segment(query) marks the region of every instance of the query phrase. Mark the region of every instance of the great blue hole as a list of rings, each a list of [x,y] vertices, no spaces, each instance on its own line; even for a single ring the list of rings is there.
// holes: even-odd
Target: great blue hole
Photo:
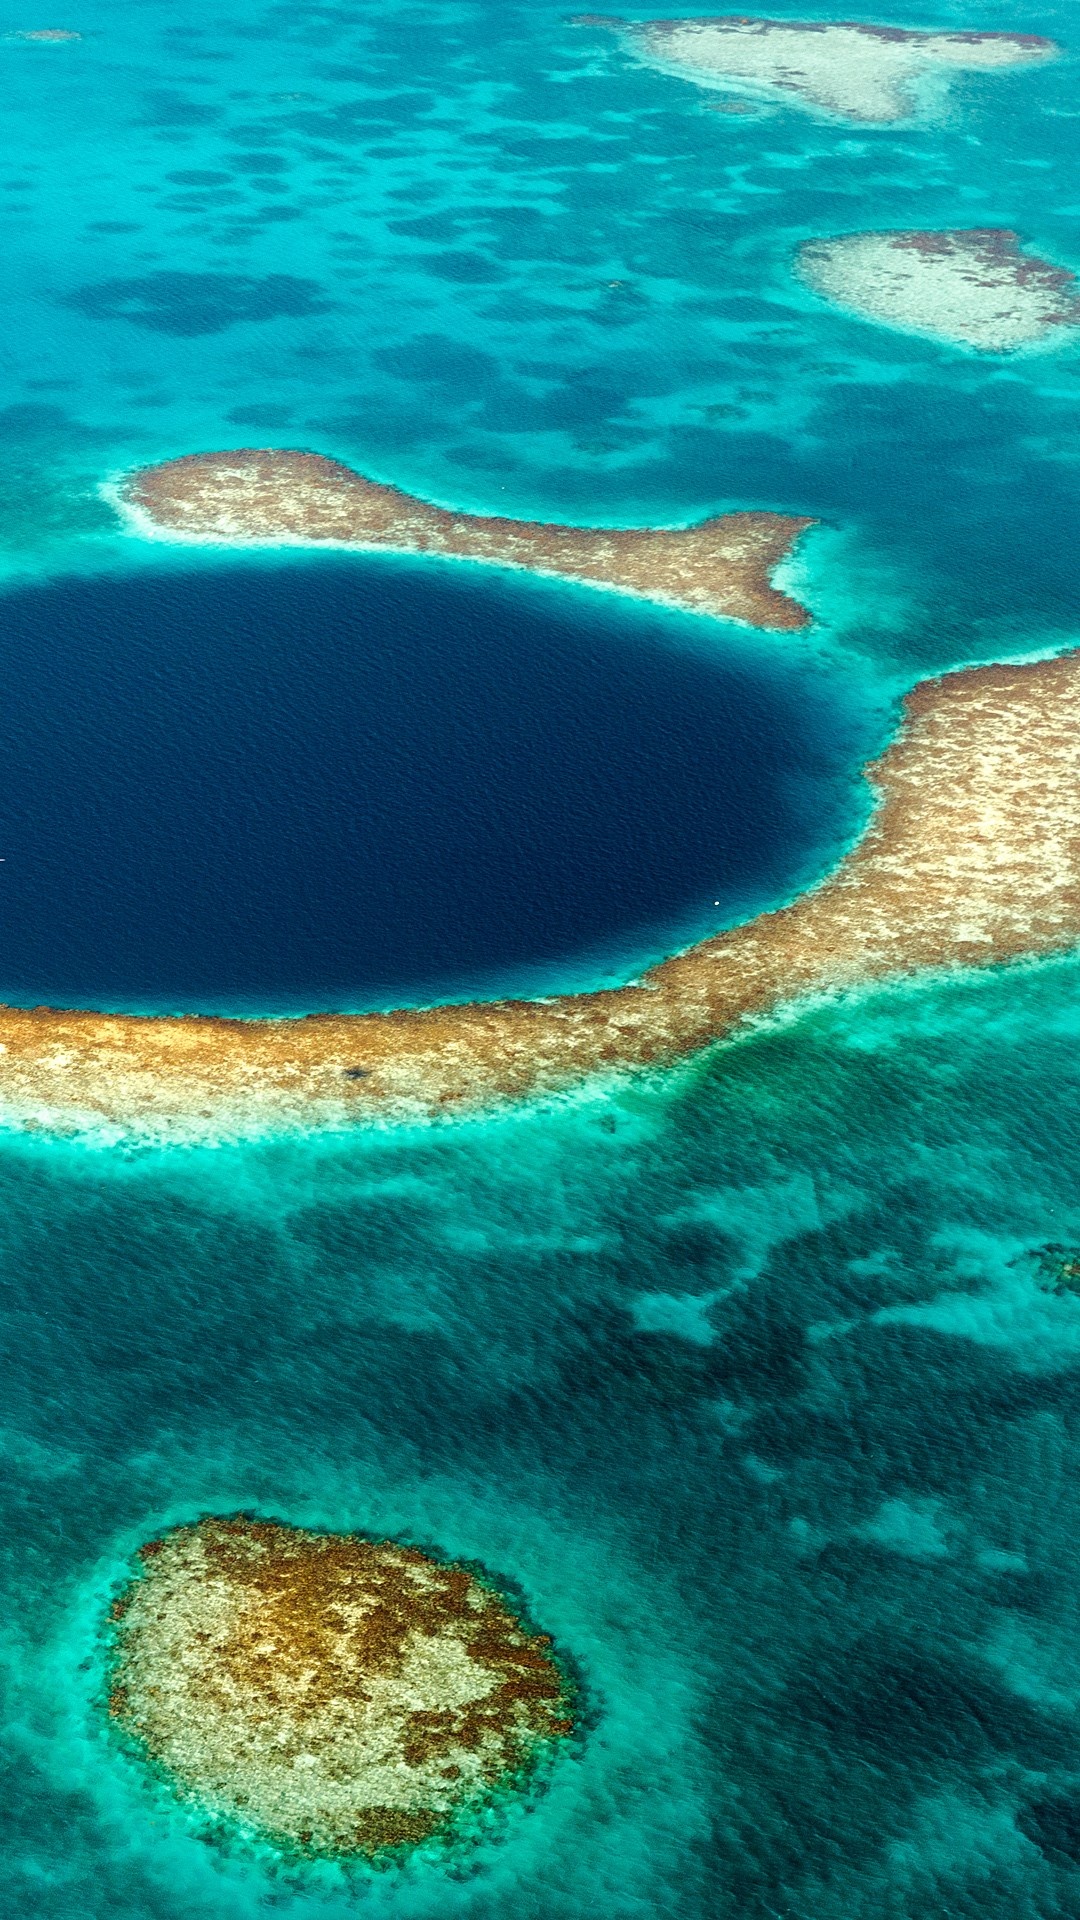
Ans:
[[[868,718],[852,692],[798,655],[787,635],[760,639],[609,596],[464,568],[325,555],[310,559],[171,565],[125,578],[71,580],[7,593],[0,604],[0,993],[15,1003],[248,1013],[366,1007],[597,984],[776,899],[818,871],[865,803],[855,772],[868,747]]]

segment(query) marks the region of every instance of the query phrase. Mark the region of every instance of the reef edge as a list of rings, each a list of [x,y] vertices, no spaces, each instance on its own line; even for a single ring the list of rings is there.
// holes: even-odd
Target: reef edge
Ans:
[[[465,513],[439,507],[367,478],[342,462],[302,449],[246,449],[183,456],[124,476],[109,491],[134,532],[145,536],[230,545],[305,545],[396,552],[507,567],[615,591],[772,630],[800,630],[810,622],[808,610],[772,584],[772,572],[813,522],[812,518],[762,510],[723,514],[689,527],[589,528]]]
[[[595,1076],[670,1065],[766,1014],[810,996],[931,971],[964,970],[1066,952],[1080,942],[1080,651],[1030,663],[968,668],[920,683],[906,699],[899,735],[867,772],[877,804],[861,840],[819,884],[792,901],[659,963],[634,985],[543,1000],[478,1002],[376,1013],[249,1021],[208,1016],[159,1017],[0,1007],[0,1124],[112,1140],[192,1141],[492,1111],[504,1103],[568,1093]]]

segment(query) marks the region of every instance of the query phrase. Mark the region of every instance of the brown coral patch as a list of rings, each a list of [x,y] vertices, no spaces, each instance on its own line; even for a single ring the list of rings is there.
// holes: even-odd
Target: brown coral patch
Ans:
[[[806,609],[771,585],[771,572],[811,522],[805,518],[767,512],[732,513],[687,528],[593,529],[450,512],[368,479],[338,461],[304,451],[249,449],[189,456],[136,472],[126,483],[122,495],[154,528],[194,538],[283,543],[299,541],[468,559],[611,588],[696,611],[724,615],[764,628],[797,629],[808,623]]]
[[[242,1518],[208,1520],[175,1530],[155,1545],[110,1617],[116,1626],[108,1713],[180,1788],[216,1814],[236,1814],[267,1834],[306,1852],[369,1855],[416,1844],[446,1828],[501,1780],[529,1768],[540,1752],[572,1731],[569,1688],[546,1637],[529,1631],[505,1598],[463,1567],[443,1564],[414,1549],[355,1536],[322,1534]]]
[[[895,231],[888,237],[894,250],[915,252],[929,258],[950,258],[959,260],[976,278],[981,272],[992,277],[979,283],[998,286],[1003,276],[1020,290],[1031,288],[1060,299],[1059,310],[1047,314],[1043,324],[1077,324],[1080,319],[1080,300],[1077,296],[1075,276],[1067,270],[1021,250],[1020,234],[1011,229],[976,229]]]

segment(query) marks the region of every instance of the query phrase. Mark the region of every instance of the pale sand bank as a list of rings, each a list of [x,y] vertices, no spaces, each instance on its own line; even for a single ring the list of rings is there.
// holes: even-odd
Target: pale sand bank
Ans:
[[[799,251],[796,268],[804,281],[820,296],[858,316],[903,330],[990,352],[1002,352],[1038,345],[1067,343],[1080,323],[1080,288],[1072,274],[1021,249],[1017,234],[1005,229],[867,232],[808,242]]]
[[[812,520],[773,512],[735,512],[686,528],[594,529],[451,512],[371,481],[339,462],[306,451],[247,449],[189,456],[136,472],[123,482],[115,494],[133,529],[144,534],[241,545],[325,545],[467,559],[613,589],[692,611],[725,616],[767,629],[799,629],[810,622],[806,610],[772,585],[771,574]]]
[[[646,63],[702,84],[769,95],[813,111],[865,124],[896,122],[918,112],[930,87],[937,95],[957,72],[986,72],[1044,61],[1057,55],[1056,43],[1039,36],[1004,32],[930,32],[851,22],[795,22],[733,16],[671,19],[634,23],[597,16],[580,16],[581,23],[616,27],[629,45]]]
[[[880,802],[862,841],[826,881],[788,906],[706,941],[650,971],[637,986],[535,1002],[478,1003],[371,1015],[256,1021],[137,1017],[51,1010],[0,1009],[0,1118],[12,1125],[117,1139],[188,1140],[482,1111],[515,1100],[574,1089],[588,1077],[672,1063],[756,1016],[811,995],[934,969],[970,968],[1067,951],[1080,941],[1080,653],[1052,660],[963,671],[919,686],[908,699],[901,735],[869,772]]]

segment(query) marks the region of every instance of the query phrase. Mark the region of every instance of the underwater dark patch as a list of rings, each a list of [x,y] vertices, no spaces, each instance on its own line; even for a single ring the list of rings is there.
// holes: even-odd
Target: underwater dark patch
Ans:
[[[884,1631],[841,1647],[820,1647],[812,1665],[790,1686],[789,1699],[802,1720],[840,1748],[860,1748],[918,1763],[969,1763],[1005,1753],[1034,1768],[1066,1764],[1074,1746],[1069,1721],[1040,1714],[1030,1703],[1001,1684],[990,1667],[978,1667],[954,1647],[939,1651],[927,1642],[898,1644],[894,1635]]]
[[[500,279],[500,272],[496,264],[483,255],[466,251],[448,251],[430,256],[425,261],[426,270],[441,280],[462,284],[478,284]]]
[[[1052,1795],[1034,1801],[1020,1810],[1017,1823],[1023,1833],[1039,1847],[1049,1860],[1059,1865],[1080,1866],[1080,1799],[1072,1795]]]
[[[89,284],[66,296],[63,303],[93,318],[105,320],[122,319],[155,332],[188,337],[222,332],[235,325],[291,317],[303,317],[329,310],[330,304],[315,281],[286,274],[255,276],[164,270],[138,277],[117,278]]]
[[[193,100],[174,89],[163,89],[145,95],[143,118],[146,124],[161,127],[190,127],[207,125],[223,117],[221,108]]]

